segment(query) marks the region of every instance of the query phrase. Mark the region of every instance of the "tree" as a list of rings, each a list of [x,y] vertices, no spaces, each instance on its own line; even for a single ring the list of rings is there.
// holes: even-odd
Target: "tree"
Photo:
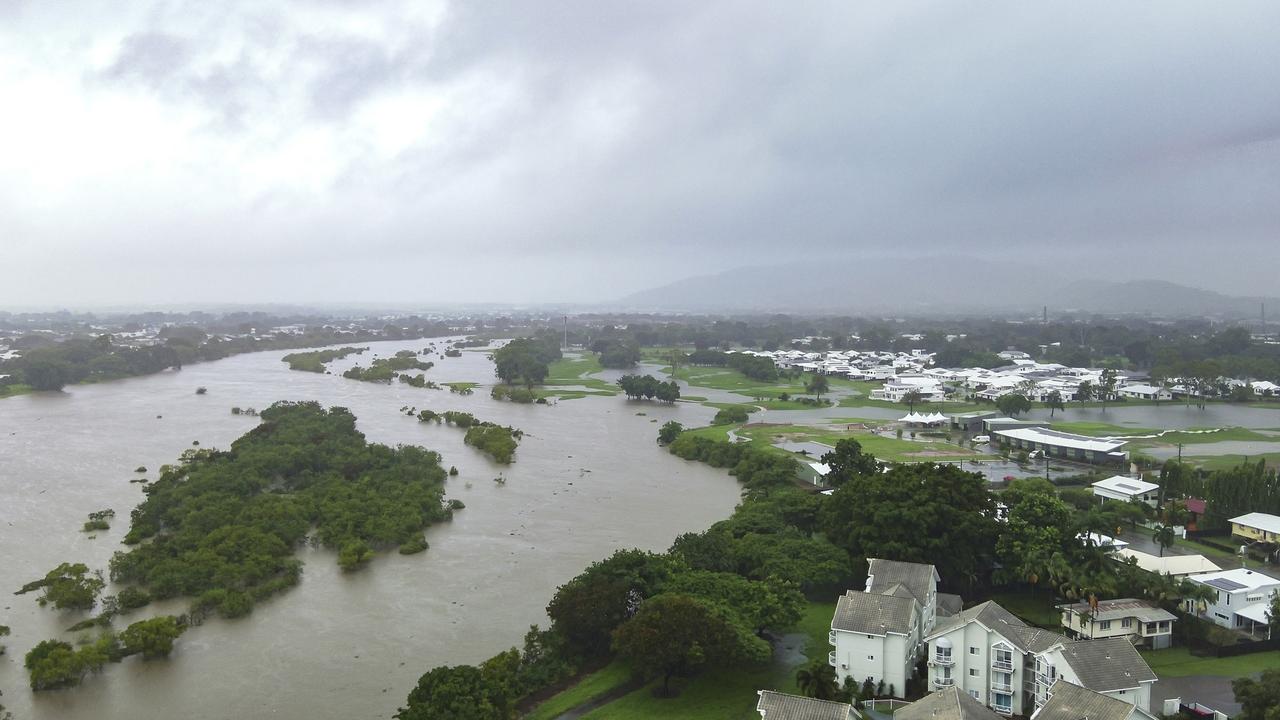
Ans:
[[[10,628],[4,625],[0,625],[0,638],[10,635]],[[0,655],[3,655],[5,652],[5,646],[0,642]]]
[[[1065,410],[1065,407],[1061,393],[1057,390],[1053,390],[1048,393],[1045,401],[1051,412],[1051,418],[1053,417],[1056,410]]]
[[[58,609],[90,609],[95,605],[97,597],[105,586],[105,582],[100,572],[90,572],[88,567],[81,563],[62,563],[43,578],[26,584],[14,594],[22,594],[41,588],[45,591],[38,601],[42,606],[51,603]]]
[[[658,435],[658,443],[662,445],[668,445],[676,439],[684,429],[683,425],[677,421],[672,420],[661,426]]]
[[[664,594],[645,601],[633,618],[619,627],[613,634],[613,648],[623,660],[630,662],[632,670],[647,678],[663,678],[663,696],[671,696],[669,681],[673,676],[684,676],[707,665],[730,666],[745,662],[767,660],[771,652],[770,645],[744,628],[738,627],[724,610],[704,601],[680,594]]]
[[[1237,720],[1280,720],[1280,670],[1270,669],[1262,672],[1260,678],[1256,680],[1246,677],[1233,680],[1232,687],[1235,699],[1241,706],[1241,712],[1234,716]]]
[[[86,672],[83,662],[70,644],[62,641],[44,640],[33,647],[25,656],[24,665],[28,671],[31,688],[36,691],[78,684]]]
[[[834,668],[823,658],[817,658],[808,665],[797,670],[796,675],[796,684],[804,696],[822,700],[833,700],[840,691]]]
[[[27,384],[37,391],[54,391],[61,390],[70,380],[71,368],[67,363],[59,360],[37,359],[29,362],[24,369],[23,374]]]
[[[913,411],[914,405],[922,401],[924,396],[918,389],[913,389],[906,392],[901,398],[901,402],[908,405],[909,411]]]
[[[642,601],[655,594],[672,573],[674,562],[671,558],[637,550],[620,550],[605,560],[599,561],[558,589],[546,610],[553,623],[553,628],[563,636],[572,650],[588,657],[600,656],[608,651],[612,631],[632,616]]]
[[[1270,638],[1280,636],[1280,593],[1273,593],[1269,607],[1267,611],[1267,617]]]
[[[1034,586],[1049,580],[1054,573],[1054,556],[1062,552],[1068,539],[1074,536],[1070,527],[1072,510],[1052,493],[1032,492],[1023,495],[1010,504],[1009,518],[1001,530],[996,546],[996,554],[1006,581],[1022,581]]]
[[[1024,395],[1017,393],[1008,393],[997,398],[996,403],[997,408],[1003,413],[1010,416],[1016,416],[1031,409],[1031,403]]]
[[[1162,557],[1165,550],[1174,544],[1176,536],[1172,526],[1163,524],[1155,529],[1152,537],[1153,541],[1159,545],[1160,549],[1160,556]]]
[[[1086,380],[1080,383],[1076,392],[1076,400],[1082,403],[1088,402],[1094,398],[1095,392],[1093,384],[1090,381]]]
[[[857,440],[850,438],[838,440],[833,450],[822,455],[820,461],[829,467],[830,471],[826,476],[826,482],[833,487],[838,487],[846,482],[854,475],[880,473],[882,467],[875,457],[862,451],[862,446]]]
[[[935,564],[943,578],[967,588],[977,584],[980,574],[990,565],[998,530],[994,501],[983,475],[964,471],[955,466],[930,463],[894,465],[888,472],[854,475],[821,503],[817,526],[825,537],[855,558],[879,557],[902,561]]]
[[[119,639],[123,646],[124,654],[129,655],[140,653],[144,659],[153,659],[168,656],[172,650],[174,641],[185,631],[186,626],[179,623],[178,618],[168,615],[135,622],[120,633]]]
[[[827,378],[824,374],[814,373],[805,384],[806,391],[815,395],[816,399],[821,400],[821,394],[829,390],[829,383]]]
[[[407,707],[400,708],[395,716],[399,720],[510,720],[513,716],[513,699],[507,695],[505,682],[484,672],[481,668],[467,665],[436,667],[421,676],[415,688],[409,693]]]
[[[1117,382],[1117,374],[1114,369],[1108,368],[1102,371],[1099,385],[1097,389],[1097,394],[1099,399],[1102,403],[1102,410],[1105,411],[1107,402],[1113,397]]]

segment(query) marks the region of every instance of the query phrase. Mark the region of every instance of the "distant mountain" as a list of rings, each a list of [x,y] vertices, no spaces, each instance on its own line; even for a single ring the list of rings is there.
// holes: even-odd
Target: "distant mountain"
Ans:
[[[960,314],[990,312],[1037,312],[1046,305],[1054,313],[1069,311],[1116,314],[1203,315],[1256,318],[1263,298],[1231,296],[1160,280],[1078,280],[1057,271],[1010,262],[981,260],[967,257],[896,258],[882,257],[852,261],[829,261],[818,264],[794,263],[748,267],[685,279],[626,296],[616,302],[625,309],[718,312],[766,311],[770,312],[843,313]],[[1272,299],[1265,302],[1280,314],[1280,300]]]

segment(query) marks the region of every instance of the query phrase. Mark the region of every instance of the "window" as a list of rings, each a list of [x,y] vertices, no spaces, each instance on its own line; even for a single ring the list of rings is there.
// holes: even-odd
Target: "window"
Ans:
[[[869,660],[874,660],[876,656],[872,655],[868,655],[867,658]]]
[[[969,693],[975,700],[981,701],[980,695],[978,690],[970,690]]]
[[[1132,626],[1132,618],[1124,618],[1121,622],[1121,627],[1126,629]]]
[[[1010,712],[1012,708],[1012,695],[1007,693],[993,693],[992,702],[995,710],[1005,712]]]
[[[972,655],[977,655],[978,653],[978,648],[970,645],[969,650],[969,654]]]
[[[1227,620],[1228,618],[1227,616],[1221,613],[1216,612],[1214,613],[1216,617],[1223,620]]]
[[[970,668],[968,672],[969,672],[969,676],[973,677],[977,677],[978,676],[978,672],[976,668]]]
[[[1107,620],[1100,623],[1100,629],[1105,630],[1109,630],[1111,625],[1111,620]]]

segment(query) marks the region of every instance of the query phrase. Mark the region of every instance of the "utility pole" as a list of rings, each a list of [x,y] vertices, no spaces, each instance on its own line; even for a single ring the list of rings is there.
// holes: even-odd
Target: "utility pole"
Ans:
[[[563,317],[564,327],[564,336],[563,349],[568,351],[567,315]]]

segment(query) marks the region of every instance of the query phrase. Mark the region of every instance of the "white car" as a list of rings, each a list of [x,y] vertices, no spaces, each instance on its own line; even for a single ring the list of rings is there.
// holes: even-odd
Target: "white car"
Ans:
[[[989,443],[991,439],[989,435],[980,435],[972,438],[973,443]]]

